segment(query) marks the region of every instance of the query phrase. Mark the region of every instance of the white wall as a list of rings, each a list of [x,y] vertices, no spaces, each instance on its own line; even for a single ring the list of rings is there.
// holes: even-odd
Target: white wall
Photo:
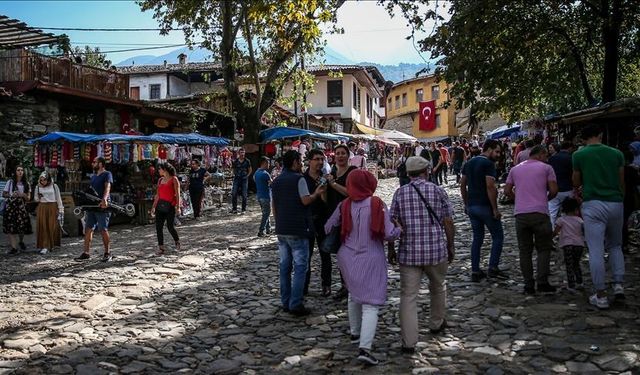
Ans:
[[[352,98],[351,89],[354,78],[350,75],[345,75],[339,78],[335,77],[321,76],[316,76],[316,82],[313,93],[307,94],[307,101],[312,105],[308,109],[308,114],[321,114],[338,113],[343,118],[353,118]],[[343,105],[340,107],[327,107],[327,81],[331,80],[342,80]],[[287,83],[283,91],[286,96],[290,95],[293,87],[292,83]],[[284,107],[294,113],[293,105],[284,105]],[[298,113],[301,113],[301,103],[298,103]]]
[[[181,79],[174,76],[169,76],[169,82],[170,86],[169,93],[170,97],[183,96],[190,94],[189,84]]]
[[[166,74],[141,74],[139,75],[129,75],[130,81],[129,87],[140,87],[140,100],[150,100],[150,85],[155,84],[161,84],[160,93],[160,99],[166,99],[167,83]]]

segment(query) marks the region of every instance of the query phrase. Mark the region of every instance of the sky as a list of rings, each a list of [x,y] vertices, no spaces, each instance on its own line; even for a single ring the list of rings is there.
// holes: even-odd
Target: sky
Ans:
[[[364,61],[392,65],[402,63],[422,63],[429,59],[428,53],[418,53],[411,41],[405,39],[410,33],[405,20],[397,16],[393,20],[383,7],[377,5],[375,1],[347,1],[338,11],[338,26],[344,28],[345,34],[327,36],[328,47],[357,63]],[[158,24],[153,18],[151,12],[142,12],[134,1],[34,1],[29,0],[13,1],[0,0],[0,13],[9,17],[18,19],[33,27],[102,28],[158,28]],[[43,30],[57,34],[67,33],[73,45],[99,47],[103,51],[115,51],[139,48],[154,48],[160,46],[184,44],[184,34],[180,31],[172,31],[168,36],[162,36],[157,32],[99,32],[77,31]],[[107,53],[108,57],[115,63],[137,55],[162,55],[179,47],[173,46],[169,48]],[[446,17],[446,9],[440,9],[439,13]]]

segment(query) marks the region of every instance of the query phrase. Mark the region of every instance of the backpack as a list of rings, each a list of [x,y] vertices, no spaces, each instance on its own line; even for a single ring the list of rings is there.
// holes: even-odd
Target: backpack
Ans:
[[[406,168],[406,164],[407,158],[405,158],[405,160],[398,166],[397,171],[397,177],[402,178],[407,178],[408,176],[408,174]]]

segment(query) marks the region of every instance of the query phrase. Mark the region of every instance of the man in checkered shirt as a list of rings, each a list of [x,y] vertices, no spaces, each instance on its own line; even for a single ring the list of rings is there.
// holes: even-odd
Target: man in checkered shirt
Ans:
[[[391,216],[398,221],[403,229],[397,256],[400,267],[401,293],[400,310],[400,320],[403,352],[412,353],[418,340],[417,297],[422,277],[425,273],[429,280],[430,298],[430,331],[434,334],[440,333],[446,326],[445,314],[446,306],[446,285],[445,278],[448,266],[454,257],[454,227],[452,206],[444,189],[428,181],[431,165],[427,160],[421,157],[410,157],[406,163],[407,173],[411,179],[410,183],[399,188],[394,195],[391,207]],[[395,251],[390,251],[389,260],[395,263],[396,257]]]

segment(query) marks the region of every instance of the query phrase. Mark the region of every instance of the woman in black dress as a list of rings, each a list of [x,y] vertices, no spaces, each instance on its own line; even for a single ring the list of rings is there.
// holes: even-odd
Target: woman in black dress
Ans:
[[[24,235],[33,234],[32,227],[29,215],[26,209],[26,203],[29,199],[30,195],[30,186],[25,177],[25,172],[23,166],[17,166],[12,178],[8,181],[3,192],[3,196],[6,200],[3,221],[3,232],[8,235],[11,247],[10,254],[17,254],[19,245],[21,250],[25,250],[26,247],[23,241]]]
[[[335,147],[334,152],[334,157],[335,163],[330,174],[326,176],[328,181],[327,198],[327,208],[330,215],[334,212],[340,202],[347,197],[346,183],[347,177],[351,171],[359,168],[349,165],[349,148],[345,145],[342,144]],[[347,290],[341,276],[341,282],[342,282],[340,290],[336,293],[335,298],[340,299],[345,298],[348,294]]]

